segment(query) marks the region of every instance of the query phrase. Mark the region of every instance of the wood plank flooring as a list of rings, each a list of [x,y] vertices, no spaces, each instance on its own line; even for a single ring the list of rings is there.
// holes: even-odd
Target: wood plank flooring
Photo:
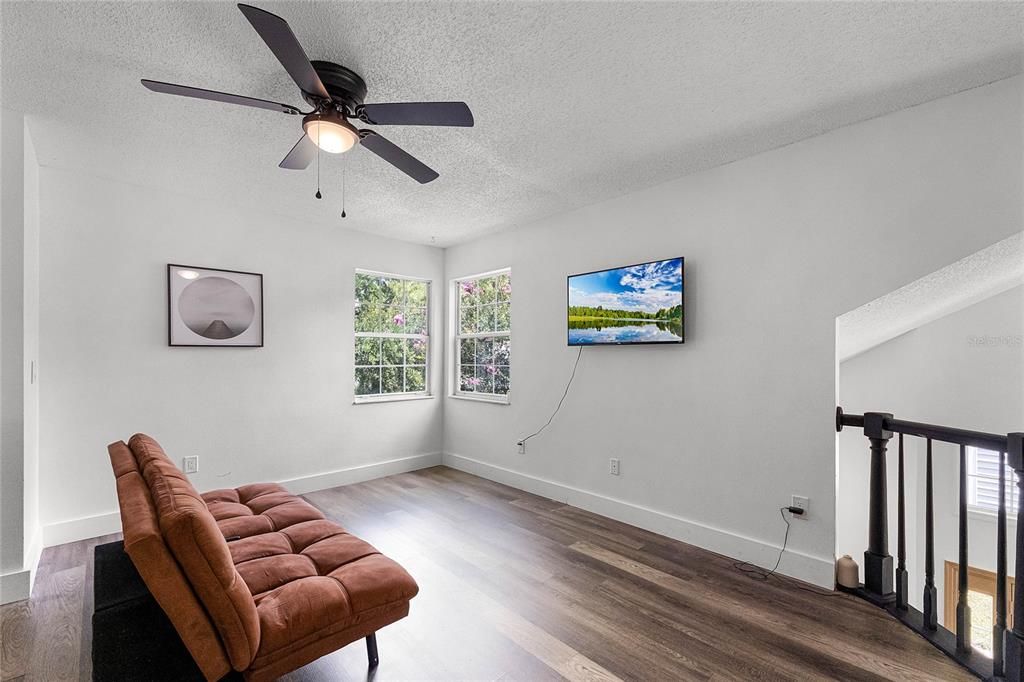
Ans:
[[[565,505],[442,466],[306,495],[324,513],[404,565],[421,585],[409,617],[377,633],[381,662],[375,674],[367,675],[364,647],[359,642],[284,677],[289,682],[364,680],[596,680],[965,680],[973,678],[885,613],[847,595],[822,594],[788,579],[757,581],[734,570],[730,559]],[[0,608],[2,680],[89,680],[90,674],[92,548],[116,535],[46,549],[32,600]]]

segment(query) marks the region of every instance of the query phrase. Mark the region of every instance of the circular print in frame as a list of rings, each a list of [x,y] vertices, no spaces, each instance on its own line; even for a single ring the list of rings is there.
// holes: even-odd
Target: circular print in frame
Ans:
[[[251,296],[237,283],[223,277],[211,276],[195,280],[184,288],[179,296],[178,305],[179,314],[184,324],[193,332],[205,338],[219,340],[234,338],[247,330],[252,323],[255,316],[255,304]]]

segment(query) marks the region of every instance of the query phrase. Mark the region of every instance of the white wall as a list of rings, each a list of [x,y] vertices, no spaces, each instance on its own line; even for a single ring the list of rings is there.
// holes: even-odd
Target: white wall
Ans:
[[[24,128],[24,265],[23,356],[24,444],[24,508],[23,531],[26,565],[31,572],[35,570],[42,548],[42,531],[39,516],[39,470],[40,466],[39,439],[39,320],[40,286],[39,280],[40,218],[39,194],[40,190],[40,169],[27,119]]]
[[[888,411],[901,418],[996,433],[1020,431],[1024,426],[1024,287],[1018,287],[928,324],[843,362],[840,368],[840,402],[849,412]],[[868,457],[867,439],[855,429],[847,429],[840,435],[837,478],[837,553],[850,553],[863,567],[863,554],[867,541]],[[941,618],[943,607],[943,562],[958,560],[958,447],[937,443],[933,447],[936,558],[935,572]],[[920,608],[923,585],[925,445],[920,439],[906,438],[905,445],[907,468],[908,565],[911,603]],[[971,565],[994,572],[996,551],[994,518],[974,512],[969,517],[969,559]],[[889,447],[890,553],[896,555],[896,440]],[[1012,575],[1014,524],[1008,524],[1009,570]],[[978,338],[993,339],[979,344]]]
[[[91,175],[46,167],[42,168],[41,359],[46,379],[41,396],[41,518],[47,545],[119,529],[115,492],[105,445],[141,430],[157,438],[176,462],[186,455],[199,455],[200,472],[191,478],[200,491],[258,481],[289,481],[298,490],[329,487],[352,479],[440,462],[442,399],[353,406],[353,279],[357,267],[434,279],[432,329],[440,329],[443,258],[441,250],[345,230],[340,222],[311,225],[233,205],[203,201],[165,191],[111,182]],[[166,263],[244,270],[264,274],[265,347],[249,349],[167,347]],[[443,349],[435,343],[431,360],[440,365]],[[308,478],[318,474],[368,466],[354,472]],[[432,389],[440,391],[441,372],[435,373]]]
[[[0,169],[2,180],[0,253],[2,257],[2,296],[0,300],[0,373],[3,377],[0,393],[0,413],[3,417],[0,438],[0,534],[0,603],[26,598],[31,590],[32,578],[41,548],[38,515],[38,385],[31,376],[31,367],[38,357],[38,248],[39,244],[38,169],[34,147],[22,113],[5,109],[0,112]]]
[[[831,584],[835,534],[835,317],[1022,229],[1022,80],[1017,77],[839,130],[774,151],[449,249],[445,259],[448,279],[511,265],[513,273],[513,393],[510,407],[449,399],[444,413],[446,461],[481,474],[535,489],[736,557],[772,562],[784,529],[776,511],[798,493],[811,497],[809,518],[796,523],[782,571],[822,584]],[[577,350],[565,346],[565,277],[569,274],[677,255],[685,256],[686,345],[679,347],[585,348],[572,392],[554,424],[519,456],[514,442],[544,423],[560,396]],[[608,476],[608,457],[621,457],[621,476]]]
[[[24,213],[23,205],[24,175],[23,165],[24,145],[23,134],[24,126],[22,114],[5,109],[0,111],[0,177],[2,181],[2,196],[0,200],[0,221],[2,225],[2,238],[0,242],[0,295],[0,339],[0,371],[4,380],[0,383],[0,416],[2,423],[0,430],[0,480],[3,484],[3,493],[0,497],[0,520],[3,542],[0,558],[0,575],[20,571],[23,566],[23,487],[24,407],[22,382],[18,380],[23,365]]]

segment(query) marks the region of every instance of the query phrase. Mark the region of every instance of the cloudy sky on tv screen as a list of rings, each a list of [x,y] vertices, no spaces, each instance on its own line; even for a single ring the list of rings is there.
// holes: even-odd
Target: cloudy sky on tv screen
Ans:
[[[678,258],[569,277],[568,339],[570,345],[620,344],[683,341],[683,260]]]

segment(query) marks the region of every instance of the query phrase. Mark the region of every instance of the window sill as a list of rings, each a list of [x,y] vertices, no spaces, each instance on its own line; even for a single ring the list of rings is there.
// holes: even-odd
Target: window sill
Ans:
[[[414,395],[384,395],[369,397],[358,397],[353,400],[353,404],[357,405],[381,403],[411,401],[433,399],[435,396],[427,394],[418,394]]]
[[[509,405],[510,401],[507,397],[501,398],[502,397],[477,396],[462,394],[450,394],[448,397],[453,399],[464,400],[473,402],[488,403],[500,405]]]

